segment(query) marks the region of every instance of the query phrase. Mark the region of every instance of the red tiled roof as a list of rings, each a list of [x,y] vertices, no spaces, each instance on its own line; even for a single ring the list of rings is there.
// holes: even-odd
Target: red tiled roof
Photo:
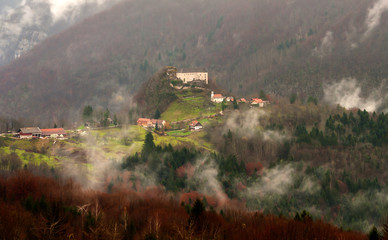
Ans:
[[[242,102],[246,102],[248,101],[244,98],[241,98],[240,101]]]
[[[62,128],[54,128],[50,129],[41,129],[42,135],[51,135],[55,134],[59,135],[63,135],[67,134],[65,130]]]
[[[194,127],[198,125],[198,124],[202,126],[202,124],[198,121],[194,120],[196,121],[192,121],[190,124],[191,127]]]
[[[252,103],[263,103],[263,100],[258,98],[252,98]]]
[[[151,122],[154,124],[158,123],[156,124],[161,125],[162,125],[164,121],[165,120],[155,119],[151,119]]]
[[[214,93],[213,98],[223,98],[222,94],[215,94]]]
[[[139,122],[145,122],[152,121],[150,119],[146,118],[140,118],[136,121]]]
[[[197,121],[192,121],[190,124],[190,126],[194,126],[199,122]]]

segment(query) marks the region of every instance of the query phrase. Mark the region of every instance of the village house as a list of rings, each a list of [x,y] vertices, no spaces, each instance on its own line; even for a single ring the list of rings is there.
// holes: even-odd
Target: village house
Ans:
[[[228,102],[233,102],[234,101],[234,97],[229,96],[228,98],[227,96],[225,100]]]
[[[143,118],[139,118],[137,121],[137,125],[140,126],[152,128],[156,128],[157,125],[158,127],[159,128],[164,127],[166,123],[166,121],[164,120],[155,119]]]
[[[21,128],[17,131],[20,139],[27,139],[40,138],[42,133],[42,132],[39,127],[24,127],[26,128]]]
[[[204,127],[203,126],[199,121],[192,121],[189,126],[189,129],[192,131],[200,130]]]
[[[211,90],[211,101],[217,103],[219,103],[223,102],[224,98],[222,95],[223,94],[214,94],[213,90],[212,92]]]
[[[152,128],[156,128],[156,126],[159,128],[163,128],[165,125],[166,121],[157,119],[152,119],[151,118]]]
[[[247,103],[247,100],[245,98],[241,98],[236,101],[239,103]]]
[[[150,122],[151,124],[151,119],[145,118],[140,118],[137,120],[137,124],[138,126],[149,127]]]
[[[42,138],[67,138],[67,134],[65,130],[62,128],[53,128],[51,129],[41,129],[42,134],[41,135]]]
[[[257,98],[252,98],[251,101],[251,105],[258,105],[260,107],[264,107],[269,104],[269,101],[265,101],[261,99]]]
[[[193,71],[187,72],[183,70],[180,70],[180,71],[176,73],[176,77],[181,80],[185,83],[187,83],[195,81],[201,81],[205,83],[206,84],[208,84],[208,73],[206,72],[195,72]]]

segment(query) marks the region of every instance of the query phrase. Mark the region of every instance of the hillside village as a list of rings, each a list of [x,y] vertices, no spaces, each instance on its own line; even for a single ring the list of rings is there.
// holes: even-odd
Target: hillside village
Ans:
[[[209,72],[200,71],[192,72],[183,70],[179,70],[175,67],[168,66],[166,69],[166,74],[170,82],[170,86],[178,90],[194,89],[198,89],[209,90]],[[249,101],[244,98],[236,98],[232,96],[224,96],[220,93],[215,93],[211,89],[209,100],[215,104],[233,105],[244,104],[250,104],[250,107],[264,107],[270,103],[269,101],[263,100],[259,98],[251,98]],[[137,120],[137,125],[148,128],[152,128],[157,129],[164,128],[166,124],[165,120],[146,118],[142,117]],[[189,127],[188,125],[190,131],[197,131],[202,129],[203,125],[198,121],[200,119],[186,119],[181,122],[189,122]],[[223,115],[223,106],[218,114]],[[211,115],[208,117],[215,117],[215,115]]]
[[[216,117],[219,115],[223,115],[224,108],[233,105],[235,109],[238,105],[243,104],[250,107],[259,107],[263,108],[271,102],[258,98],[252,98],[248,100],[245,98],[236,98],[233,96],[225,96],[221,93],[214,93],[214,91],[209,88],[209,73],[204,71],[193,71],[179,70],[175,67],[166,67],[166,74],[170,82],[170,86],[175,88],[178,91],[194,89],[204,90],[205,92],[210,91],[210,95],[207,95],[207,101],[213,102],[214,106],[218,106],[221,108],[215,113],[193,118],[187,116],[183,119],[169,122],[158,117],[157,119],[153,118],[139,117],[136,122],[136,125],[147,129],[151,129],[157,131],[162,130],[162,132],[172,130],[171,124],[177,127],[178,123],[181,128],[183,126],[190,131],[199,131],[203,129],[202,120]],[[46,138],[65,139],[69,136],[63,128],[41,129],[38,127],[25,127],[20,129],[13,135],[16,137],[22,139],[33,139]],[[85,122],[85,127],[89,128],[93,125],[89,122]],[[111,125],[114,121],[107,117],[108,121],[107,123]],[[113,126],[117,126],[116,122]]]

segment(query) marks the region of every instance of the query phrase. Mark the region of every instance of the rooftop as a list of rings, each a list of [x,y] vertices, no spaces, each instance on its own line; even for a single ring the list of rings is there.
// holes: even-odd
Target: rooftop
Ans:
[[[21,128],[17,131],[20,132],[21,132],[25,134],[41,133],[41,131],[39,127],[24,127],[26,128]]]

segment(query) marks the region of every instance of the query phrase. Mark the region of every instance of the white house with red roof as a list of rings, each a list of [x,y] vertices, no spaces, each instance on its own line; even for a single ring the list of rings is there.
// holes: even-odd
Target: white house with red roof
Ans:
[[[224,98],[222,95],[223,94],[214,94],[213,90],[212,92],[211,90],[211,101],[217,103],[219,103],[223,102]]]
[[[189,129],[192,131],[200,130],[204,127],[203,126],[199,121],[192,121],[189,126]]]
[[[258,105],[260,107],[264,107],[265,102],[261,99],[257,98],[252,98],[251,101],[251,105]]]
[[[53,128],[51,129],[41,129],[41,133],[42,131],[41,137],[46,138],[67,138],[67,132],[62,128]]]

